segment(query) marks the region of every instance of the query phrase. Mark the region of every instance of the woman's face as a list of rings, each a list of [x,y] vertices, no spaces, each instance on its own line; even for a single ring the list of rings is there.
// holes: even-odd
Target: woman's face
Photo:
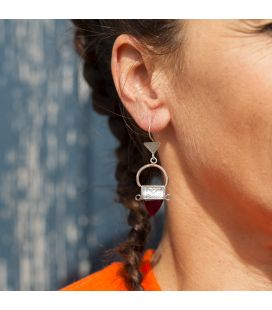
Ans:
[[[187,20],[187,40],[184,47],[185,57],[184,70],[177,79],[179,83],[175,91],[169,92],[169,96],[172,124],[178,142],[175,146],[181,159],[188,168],[190,178],[196,180],[203,190],[228,201],[236,202],[249,209],[252,205],[263,205],[265,212],[272,212],[272,25],[262,32],[260,29],[272,22],[272,20]]]

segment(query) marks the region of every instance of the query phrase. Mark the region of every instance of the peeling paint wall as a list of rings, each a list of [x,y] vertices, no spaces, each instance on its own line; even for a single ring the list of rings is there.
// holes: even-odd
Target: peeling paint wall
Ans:
[[[115,166],[114,149],[117,143],[108,129],[107,118],[96,114],[92,109],[89,89],[82,77],[82,62],[73,50],[73,26],[69,20],[0,20],[0,140],[1,144],[0,153],[0,290],[56,290],[106,265],[102,256],[104,250],[125,239],[129,230],[126,222],[127,212],[123,206],[114,202],[116,184],[114,178]],[[158,241],[160,226],[153,235],[152,247]]]

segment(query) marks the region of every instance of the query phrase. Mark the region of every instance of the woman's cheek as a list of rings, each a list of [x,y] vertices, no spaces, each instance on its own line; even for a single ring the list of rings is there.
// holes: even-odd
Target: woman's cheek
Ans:
[[[226,53],[222,52],[215,55],[209,54],[213,59],[206,58],[207,54],[202,55],[206,61],[199,56],[193,66],[191,61],[191,72],[189,73],[190,87],[187,94],[187,113],[190,117],[188,123],[194,123],[193,127],[183,125],[182,132],[191,136],[188,143],[193,143],[192,147],[186,149],[192,151],[188,157],[191,161],[192,171],[203,179],[207,186],[213,185],[213,188],[220,184],[222,189],[224,183],[235,183],[235,186],[247,192],[253,191],[261,192],[267,190],[267,186],[272,182],[272,147],[272,72],[267,68],[272,67],[272,60],[270,67],[266,56],[263,60],[255,61],[261,57],[253,56],[241,50],[236,54],[228,48]],[[191,99],[189,93],[193,93]]]

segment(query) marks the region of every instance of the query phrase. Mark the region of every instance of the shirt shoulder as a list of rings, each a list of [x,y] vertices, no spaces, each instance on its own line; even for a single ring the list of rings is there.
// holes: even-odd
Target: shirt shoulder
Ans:
[[[123,266],[123,262],[112,262],[111,264],[98,271],[91,274],[79,280],[60,289],[60,291],[124,291],[128,290],[126,286],[125,281],[121,275],[122,268]],[[153,253],[154,253],[154,249],[147,249],[144,254],[140,269],[143,273],[143,279],[142,284],[145,290],[161,290],[159,286],[153,273],[150,261]]]
[[[120,271],[122,266],[122,262],[112,262],[111,264],[98,271],[87,276],[59,290],[62,291],[104,291],[127,290],[123,279],[120,275]]]

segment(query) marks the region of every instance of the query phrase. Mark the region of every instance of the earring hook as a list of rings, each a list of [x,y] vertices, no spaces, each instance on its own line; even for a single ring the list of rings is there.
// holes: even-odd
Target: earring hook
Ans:
[[[148,129],[150,139],[154,142],[154,140],[151,135],[150,131],[151,125],[151,121],[149,124],[149,131]]]

